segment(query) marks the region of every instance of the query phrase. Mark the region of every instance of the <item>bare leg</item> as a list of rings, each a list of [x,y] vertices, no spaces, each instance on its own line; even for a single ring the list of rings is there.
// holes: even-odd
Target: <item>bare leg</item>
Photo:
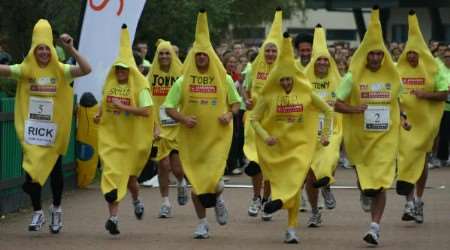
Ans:
[[[129,177],[128,186],[128,190],[131,192],[133,201],[136,201],[139,197],[139,186],[137,181],[137,177],[135,176],[131,176]]]
[[[386,203],[386,193],[385,191],[381,191],[375,196],[372,203],[371,214],[372,222],[374,222],[378,224],[380,224]]]
[[[265,182],[264,180],[264,189],[263,198],[268,199],[270,197],[271,193],[271,189],[270,182],[266,180]]]
[[[118,213],[119,204],[118,202],[114,202],[112,203],[108,203],[108,210],[109,208],[110,217],[117,217]]]
[[[200,219],[202,219],[206,217],[206,209],[201,203],[197,195],[192,192],[192,199],[196,213],[197,217]]]
[[[162,197],[168,197],[169,193],[169,182],[170,162],[170,157],[166,157],[161,160],[160,160],[158,168],[158,176],[159,188],[161,196]]]
[[[425,188],[428,175],[427,161],[428,157],[426,157],[425,164],[422,174],[419,179],[417,183],[416,184],[416,196],[420,198],[422,198]]]
[[[184,177],[184,172],[182,168],[182,164],[180,159],[178,153],[172,153],[170,156],[170,163],[171,169],[174,175],[178,181],[178,183],[181,183]]]
[[[309,170],[306,181],[306,189],[308,197],[309,202],[313,211],[316,211],[318,208],[318,199],[319,189],[313,187],[313,183],[317,180],[316,179],[312,170]]]
[[[251,177],[253,186],[254,198],[262,196],[261,195],[261,191],[263,178],[261,173],[259,173],[256,175]]]

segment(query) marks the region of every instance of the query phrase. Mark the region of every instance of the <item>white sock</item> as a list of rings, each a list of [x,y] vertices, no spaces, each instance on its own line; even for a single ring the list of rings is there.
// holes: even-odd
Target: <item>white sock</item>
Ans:
[[[378,231],[380,230],[380,225],[378,223],[374,222],[373,221],[370,225],[370,228],[375,230]]]
[[[217,201],[219,201],[223,202],[224,201],[222,192],[218,197],[217,195]]]
[[[118,216],[110,216],[110,220],[112,221],[116,221],[114,222],[118,221]]]
[[[219,193],[223,191],[224,187],[224,182],[222,178],[217,185],[216,190],[217,193]]]
[[[170,204],[169,197],[163,197],[163,200],[162,204],[168,206],[172,206]]]
[[[420,197],[415,197],[415,202],[417,203],[421,203],[422,202],[422,198]]]
[[[199,220],[199,224],[208,224],[207,218],[205,217],[200,219]]]
[[[412,200],[408,201],[407,200],[407,205],[410,207],[414,207],[414,201]]]
[[[43,214],[43,210],[41,209],[42,210],[38,210],[34,211],[34,213],[38,213]]]

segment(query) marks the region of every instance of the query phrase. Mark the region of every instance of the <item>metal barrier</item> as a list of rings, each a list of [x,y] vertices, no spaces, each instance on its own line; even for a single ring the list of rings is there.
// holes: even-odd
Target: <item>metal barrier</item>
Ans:
[[[30,205],[28,198],[20,188],[24,180],[24,172],[21,165],[22,161],[22,152],[20,144],[16,135],[14,124],[14,104],[15,98],[9,97],[0,97],[0,214],[14,211],[22,207],[26,207]],[[65,189],[70,189],[75,187],[75,166],[76,120],[74,115],[73,117],[70,142],[68,152],[63,158],[63,165],[65,180]],[[48,185],[43,186],[43,197],[47,198],[50,194]]]

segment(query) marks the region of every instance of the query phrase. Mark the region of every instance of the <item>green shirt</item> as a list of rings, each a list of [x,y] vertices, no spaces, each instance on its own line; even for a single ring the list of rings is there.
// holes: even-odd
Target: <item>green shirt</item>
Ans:
[[[166,107],[167,108],[175,108],[179,105],[181,100],[182,90],[183,76],[182,76],[174,83],[165,99],[165,100],[162,106]],[[238,93],[235,86],[231,76],[227,75],[226,77],[227,91],[228,100],[227,100],[229,104],[232,104],[241,102],[241,98]]]
[[[140,91],[139,96],[139,107],[148,107],[153,106],[153,102],[151,97],[149,89],[144,89]]]
[[[14,80],[19,80],[22,76],[21,64],[10,65],[11,74],[11,78],[16,79]],[[71,83],[73,81],[73,77],[71,74],[70,69],[72,65],[68,64],[64,64],[64,74],[65,80],[69,83]]]

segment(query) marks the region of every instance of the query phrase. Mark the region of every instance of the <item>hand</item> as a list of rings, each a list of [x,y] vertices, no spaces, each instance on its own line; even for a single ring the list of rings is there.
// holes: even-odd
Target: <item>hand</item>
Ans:
[[[196,126],[197,122],[197,120],[195,116],[186,116],[183,120],[183,122],[182,122],[186,127],[190,128],[194,128]]]
[[[93,120],[95,124],[99,124],[101,118],[101,114],[100,113],[96,113],[94,116]]]
[[[115,107],[121,110],[125,109],[122,107],[126,106],[122,104],[122,102],[118,99],[112,99],[112,103],[114,106]]]
[[[252,110],[253,108],[254,102],[253,104],[253,99],[246,99],[245,101],[246,109],[248,110]]]
[[[355,113],[361,113],[365,112],[366,109],[367,111],[368,105],[366,104],[361,104],[363,105],[358,105],[354,106],[354,109]]]
[[[406,131],[410,131],[412,127],[410,123],[409,124],[408,120],[402,117],[401,118],[401,125]]]
[[[60,38],[61,45],[66,49],[69,49],[74,48],[73,43],[73,38],[69,35],[65,33],[61,35]]]
[[[324,146],[328,146],[329,144],[329,140],[327,136],[326,135],[322,135],[320,139],[320,143]]]
[[[425,99],[427,96],[427,92],[423,90],[419,89],[413,89],[415,90],[411,90],[411,94],[415,95],[417,97],[415,98],[421,99]]]
[[[223,125],[226,125],[230,123],[231,120],[232,122],[233,116],[232,112],[226,112],[226,113],[222,115],[218,118],[220,123]]]
[[[161,131],[159,126],[155,126],[154,129],[153,133],[153,137],[155,141],[160,139],[160,135]]]
[[[277,144],[277,139],[275,137],[271,136],[269,136],[265,141],[267,145],[272,146],[276,144]]]

